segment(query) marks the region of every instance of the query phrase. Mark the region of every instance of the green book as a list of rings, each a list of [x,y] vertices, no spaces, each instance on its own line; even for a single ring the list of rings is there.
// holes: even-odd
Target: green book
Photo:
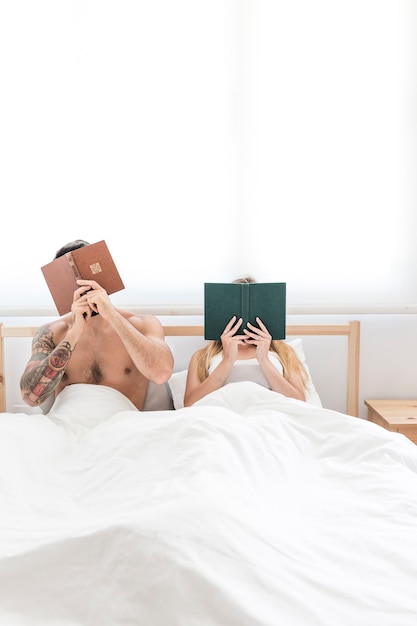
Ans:
[[[204,317],[205,339],[210,340],[218,340],[224,329],[233,316],[244,319],[237,334],[243,334],[243,330],[247,325],[248,321],[257,326],[256,317],[260,318],[268,330],[273,339],[285,339],[286,333],[286,283],[204,283]]]

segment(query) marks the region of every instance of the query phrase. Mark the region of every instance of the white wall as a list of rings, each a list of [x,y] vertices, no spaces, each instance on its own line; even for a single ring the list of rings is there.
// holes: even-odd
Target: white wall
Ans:
[[[359,408],[361,417],[366,417],[367,413],[364,403],[364,399],[393,398],[417,398],[417,314],[361,314],[345,316],[317,316],[313,318],[315,322],[344,322],[350,319],[358,319],[361,323],[360,393]],[[324,353],[320,352],[309,352],[308,360],[317,372],[317,386],[320,387],[323,403],[333,408],[336,400],[330,379],[326,380],[327,375],[332,377],[332,355],[328,352]]]
[[[417,398],[417,314],[348,314],[350,315],[288,316],[288,323],[343,323],[351,319],[358,319],[361,323],[360,396],[359,405],[360,417],[366,418],[367,414],[364,399],[391,398]],[[319,338],[303,337],[303,343],[312,376],[323,403],[327,407],[344,412],[346,397],[346,338],[341,337]],[[5,339],[6,351],[7,411],[15,411],[15,405],[22,405],[19,390],[19,378],[30,352],[30,339]],[[167,338],[174,352],[176,371],[186,368],[189,356],[200,344],[199,338]],[[37,325],[44,321],[40,318],[9,318],[3,317],[0,321],[6,325]],[[176,323],[178,319],[174,320],[161,317],[163,322]],[[196,317],[191,319],[192,323],[200,323],[200,319]]]

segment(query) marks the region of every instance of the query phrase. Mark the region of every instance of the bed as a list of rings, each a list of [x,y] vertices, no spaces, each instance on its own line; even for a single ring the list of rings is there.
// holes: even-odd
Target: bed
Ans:
[[[312,378],[304,349],[304,340],[312,338],[319,340],[345,340],[345,351],[339,351],[341,346],[332,345],[328,358],[332,369],[339,366],[342,370],[340,380],[331,379],[329,370],[325,371],[330,383],[340,387],[339,393],[344,395],[338,401],[338,409],[354,416],[359,416],[360,323],[357,319],[344,323],[316,324],[288,324],[286,328],[287,338],[308,371],[309,379],[309,396],[312,403],[321,404],[321,400]],[[186,369],[192,352],[204,345],[204,327],[201,323],[201,316],[191,314],[181,315],[163,315],[159,317],[164,326],[165,335],[175,357],[175,373],[168,385],[161,388],[150,384],[145,410],[161,409],[165,410],[182,408],[183,395],[185,387]],[[19,326],[0,324],[0,412],[8,410],[14,412],[20,407],[28,412],[28,408],[22,406],[18,386],[19,378],[30,353],[30,343],[39,325],[48,320],[38,320],[38,325]],[[322,353],[324,347],[321,341],[312,346],[314,351]],[[14,384],[6,388],[6,378],[10,379],[14,377]],[[9,364],[13,361],[13,367],[7,368],[6,359]],[[6,403],[6,392],[11,399]]]
[[[228,385],[187,408],[136,411],[115,389],[83,384],[65,388],[47,415],[3,412],[0,416],[0,623],[9,626],[220,626],[415,626],[417,615],[417,446],[404,437],[355,416],[355,405],[344,413],[281,396],[253,383],[241,382]],[[351,344],[349,376],[357,376],[359,326],[346,335]],[[173,334],[201,333],[201,327],[171,327]],[[305,327],[290,329],[293,335],[310,332]],[[2,338],[19,332],[2,327]]]

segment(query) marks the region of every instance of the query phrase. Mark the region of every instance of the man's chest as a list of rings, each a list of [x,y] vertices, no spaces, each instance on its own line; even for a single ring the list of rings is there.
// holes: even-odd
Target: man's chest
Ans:
[[[114,381],[120,378],[133,374],[136,369],[127,351],[121,342],[117,337],[107,334],[102,340],[96,341],[92,337],[87,337],[78,343],[73,352],[69,363],[66,369],[66,376],[67,382],[83,382],[97,384],[106,384],[106,381]]]

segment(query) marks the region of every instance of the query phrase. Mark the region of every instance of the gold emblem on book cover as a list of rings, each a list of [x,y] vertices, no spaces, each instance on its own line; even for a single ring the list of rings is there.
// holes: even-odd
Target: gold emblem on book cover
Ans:
[[[90,269],[93,275],[102,272],[102,270],[99,262],[90,265]]]

